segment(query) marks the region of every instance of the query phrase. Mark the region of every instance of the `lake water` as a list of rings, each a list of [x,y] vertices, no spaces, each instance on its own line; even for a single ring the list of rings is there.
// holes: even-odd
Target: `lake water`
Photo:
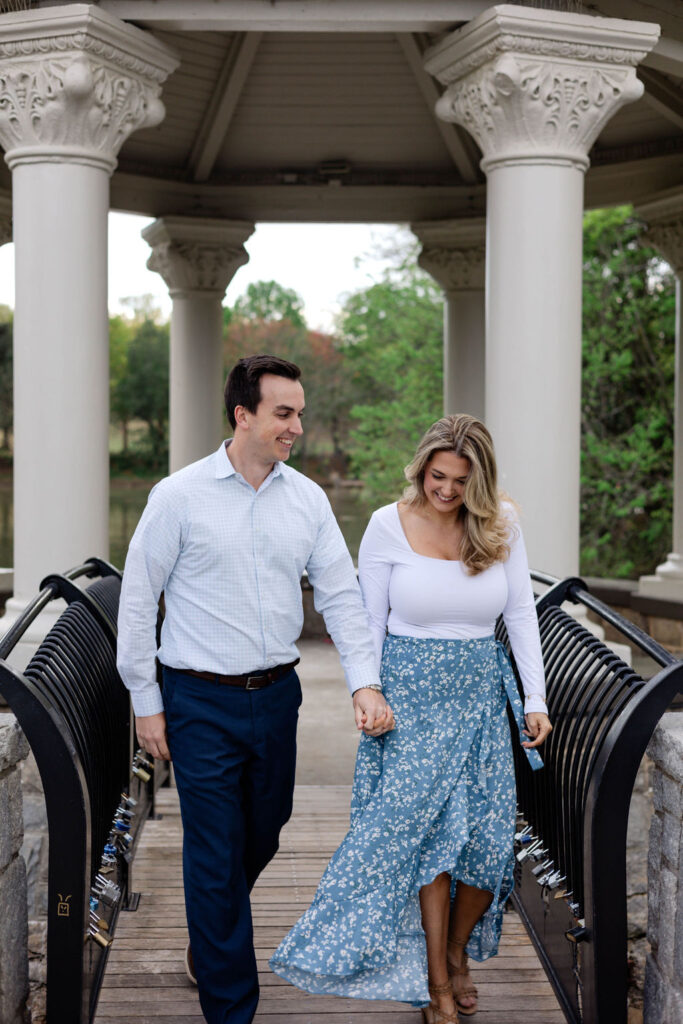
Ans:
[[[116,479],[110,485],[110,561],[119,568],[123,567],[128,544],[147,501],[147,497],[153,483],[149,481],[132,481]],[[358,488],[344,487],[331,487],[326,490],[352,556],[356,560],[360,541],[369,517],[361,502]],[[0,567],[11,567],[13,563],[13,515],[11,478],[5,477],[0,480]],[[46,571],[63,572],[68,566],[46,567]],[[92,552],[83,552],[83,557],[87,557]]]

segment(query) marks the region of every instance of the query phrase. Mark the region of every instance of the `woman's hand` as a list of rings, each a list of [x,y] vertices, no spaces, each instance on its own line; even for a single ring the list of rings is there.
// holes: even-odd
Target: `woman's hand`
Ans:
[[[362,687],[353,693],[353,704],[357,728],[369,735],[375,737],[394,729],[394,722],[393,713],[381,692],[370,688]]]
[[[525,741],[521,744],[526,748],[531,748],[540,746],[547,737],[552,729],[552,726],[547,714],[539,712],[530,712],[525,715],[526,727],[524,734],[532,738],[530,741]]]

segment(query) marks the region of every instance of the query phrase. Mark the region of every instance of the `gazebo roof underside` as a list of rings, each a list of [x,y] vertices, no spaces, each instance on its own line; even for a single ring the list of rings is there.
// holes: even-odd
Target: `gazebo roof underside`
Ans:
[[[422,52],[431,44],[492,5],[484,2],[352,0],[293,2],[206,0],[100,0],[100,7],[154,33],[174,50],[182,62],[163,88],[167,117],[157,128],[136,133],[122,147],[112,183],[112,208],[156,216],[179,214],[263,221],[416,221],[483,214],[485,206],[485,179],[479,167],[480,153],[471,137],[458,127],[437,120],[433,103],[443,88],[422,69]],[[660,23],[663,38],[638,72],[646,90],[642,99],[621,109],[608,124],[593,147],[586,183],[587,206],[642,200],[653,193],[683,184],[683,4],[678,0],[602,0],[584,6],[588,13]],[[2,183],[9,187],[9,175],[5,168]]]

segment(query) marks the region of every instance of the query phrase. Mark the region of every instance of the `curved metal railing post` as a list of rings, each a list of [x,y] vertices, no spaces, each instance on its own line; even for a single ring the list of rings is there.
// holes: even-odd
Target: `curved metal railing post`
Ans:
[[[540,838],[552,868],[545,871],[524,854],[524,837],[518,839],[515,903],[536,947],[568,1021],[574,1024],[625,1024],[627,1012],[626,836],[631,795],[638,768],[658,720],[683,687],[683,664],[645,632],[594,597],[580,578],[559,579],[534,571],[531,578],[549,588],[536,600],[548,686],[548,707],[555,726],[542,752],[547,766],[541,773],[530,773],[524,758],[515,753],[519,805],[528,835]],[[660,666],[662,670],[647,683],[608,647],[561,607],[567,601],[587,607]],[[496,628],[499,639],[507,639],[502,620]]]

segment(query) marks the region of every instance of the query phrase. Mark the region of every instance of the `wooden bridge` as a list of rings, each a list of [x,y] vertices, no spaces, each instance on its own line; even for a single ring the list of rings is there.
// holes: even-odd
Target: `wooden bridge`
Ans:
[[[187,939],[183,895],[181,855],[182,837],[176,790],[160,790],[158,810],[162,819],[147,822],[134,866],[134,888],[142,894],[138,911],[120,915],[99,1003],[96,1024],[203,1024],[196,989],[186,980],[182,958]],[[400,1003],[315,996],[301,992],[268,971],[268,958],[285,933],[310,902],[323,869],[347,829],[350,791],[348,786],[297,786],[294,815],[283,833],[280,851],[258,882],[252,897],[255,940],[262,993],[254,1024],[421,1024],[421,1012]],[[480,993],[480,1010],[475,1019],[482,1024],[562,1024],[564,1019],[530,942],[514,912],[506,915],[499,956],[472,968]]]

